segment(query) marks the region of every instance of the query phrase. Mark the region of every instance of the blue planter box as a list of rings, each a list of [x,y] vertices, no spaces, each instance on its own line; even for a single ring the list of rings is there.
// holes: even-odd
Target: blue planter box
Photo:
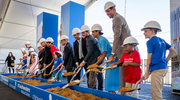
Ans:
[[[139,100],[139,99],[131,97],[121,95],[115,94],[110,93],[97,90],[88,88],[80,87],[76,85],[74,86],[70,86],[69,88],[73,90],[76,90],[83,93],[89,93],[95,95],[99,97],[106,98],[112,100]],[[47,91],[45,89],[57,87],[61,87],[67,84],[63,84],[64,83],[60,84],[52,84],[47,86],[47,85],[40,86],[40,85],[35,87],[40,88],[39,91],[42,91],[46,93],[46,94],[51,93],[51,97],[53,98],[52,100],[57,100],[57,99],[54,99],[54,95],[55,96],[57,96],[57,94]],[[37,95],[40,97],[41,97],[41,95]],[[60,96],[59,94],[58,96]],[[58,99],[58,100],[59,100],[61,99]]]
[[[61,87],[67,84],[67,83],[58,82],[56,81],[51,84],[41,85],[31,85],[21,82],[18,81],[22,79],[22,78],[9,78],[5,76],[14,75],[12,74],[1,74],[0,77],[1,77],[0,80],[5,84],[21,93],[35,100],[70,100],[70,99],[59,95],[45,90],[45,89],[57,87]],[[70,86],[69,88],[73,90],[76,90],[83,93],[89,93],[103,98],[107,98],[111,100],[139,100],[139,99],[131,97],[115,94],[110,93],[97,90],[88,88],[80,87],[76,85],[74,86]],[[36,78],[32,78],[32,79],[41,80],[43,82],[47,82],[47,79]],[[23,79],[29,79],[28,77],[26,78]]]

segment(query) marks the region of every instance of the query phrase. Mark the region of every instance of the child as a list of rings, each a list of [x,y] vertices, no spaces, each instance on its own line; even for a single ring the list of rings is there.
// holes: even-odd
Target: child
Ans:
[[[167,64],[168,60],[175,54],[176,50],[164,40],[156,36],[157,32],[160,32],[161,30],[161,28],[158,22],[154,21],[149,21],[149,22],[145,24],[144,28],[141,30],[144,31],[145,38],[147,38],[149,39],[146,44],[147,44],[147,50],[148,54],[147,61],[146,72],[144,76],[144,80],[148,79],[148,78],[151,72],[151,95],[153,100],[163,100],[162,95],[163,81],[164,83],[163,79],[165,76],[167,72],[168,67]],[[170,51],[166,59],[166,50],[168,50]]]
[[[135,48],[138,44],[137,40],[133,37],[130,36],[126,38],[125,39],[123,43],[122,47],[124,47],[125,53],[124,52],[121,58],[118,62],[115,63],[110,65],[111,67],[118,64],[122,63],[124,64],[120,67],[124,67],[124,77],[125,85],[131,88],[134,88],[135,85],[138,80],[140,80],[141,76],[141,70],[140,66],[141,60],[139,52],[135,50]],[[127,92],[126,95],[128,96],[137,97],[138,99],[138,91],[134,91],[132,92]]]
[[[38,70],[34,71],[37,67],[38,69],[37,58],[37,53],[36,52],[32,52],[31,55],[31,65],[29,65],[29,73],[31,73],[33,71],[32,75],[36,75],[35,74],[37,71]]]
[[[57,75],[56,79],[57,77],[57,81],[61,81],[62,79],[62,75],[63,77],[62,72],[63,74],[63,70],[62,67],[63,69],[62,63],[63,65],[63,60],[61,59],[62,53],[59,51],[55,51],[54,54],[54,59],[55,57],[54,64],[52,67],[51,72],[56,69],[57,70],[53,72],[52,77],[55,77],[56,75],[57,74]],[[58,71],[61,70],[58,74],[57,73]]]

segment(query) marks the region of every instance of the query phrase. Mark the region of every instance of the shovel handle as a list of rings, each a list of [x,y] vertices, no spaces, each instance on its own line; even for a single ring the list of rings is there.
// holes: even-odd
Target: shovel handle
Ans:
[[[55,78],[56,78],[58,74],[63,68],[61,66],[61,70],[60,68],[59,71],[56,73]]]
[[[90,69],[86,71],[81,78],[80,81],[83,81],[84,76],[91,71],[90,70]]]
[[[71,82],[81,69],[83,67],[79,66],[80,67],[71,79],[70,82]]]
[[[133,88],[136,89],[137,89],[138,84],[144,80],[144,77],[142,77],[139,81],[138,80]]]

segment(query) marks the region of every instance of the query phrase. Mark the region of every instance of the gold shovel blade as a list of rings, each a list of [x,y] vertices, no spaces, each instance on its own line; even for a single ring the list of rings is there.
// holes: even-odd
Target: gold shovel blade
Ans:
[[[66,74],[65,72],[63,76],[68,76],[76,74],[72,72],[66,72]]]
[[[96,64],[93,64],[89,66],[88,65],[87,69],[98,68],[102,68]]]

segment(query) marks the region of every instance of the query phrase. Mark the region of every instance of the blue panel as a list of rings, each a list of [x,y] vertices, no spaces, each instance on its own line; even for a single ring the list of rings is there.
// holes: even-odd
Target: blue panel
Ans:
[[[69,32],[70,30],[69,35],[70,33],[69,37],[69,41],[72,45],[75,40],[73,36],[72,35],[72,30],[76,27],[80,29],[84,24],[85,14],[85,6],[78,4],[74,2],[70,1],[71,2],[70,5],[70,25]]]
[[[43,36],[42,34],[43,38],[52,37],[54,40],[54,44],[57,48],[58,44],[57,46],[58,42],[58,16],[56,15],[51,14],[44,12],[43,13]]]
[[[61,22],[62,26],[61,24],[62,30],[62,34],[60,35],[65,35],[69,36],[69,31],[70,17],[70,2],[67,3],[62,6],[61,7]]]
[[[38,27],[43,20],[43,13],[42,13],[38,15],[37,18],[37,25]]]
[[[68,36],[69,37],[69,41],[72,45],[75,40],[73,36],[72,37],[72,32],[73,28],[77,27],[80,28],[81,28],[82,25],[84,25],[85,10],[85,6],[71,1],[67,2],[69,3],[64,4],[61,8],[61,15],[62,31],[62,35],[64,34]]]

